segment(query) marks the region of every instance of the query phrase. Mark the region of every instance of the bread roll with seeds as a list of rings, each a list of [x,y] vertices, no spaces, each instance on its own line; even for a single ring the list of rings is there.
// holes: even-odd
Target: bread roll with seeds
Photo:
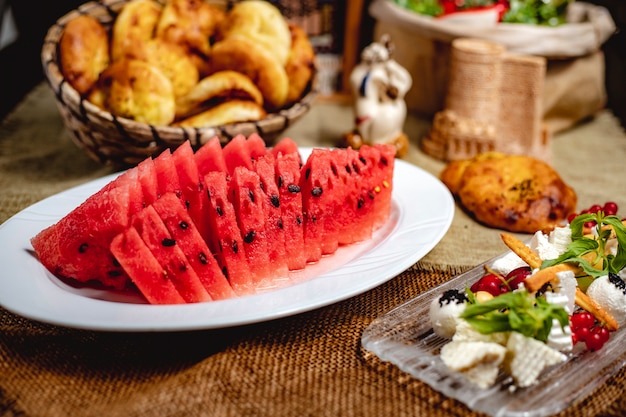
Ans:
[[[69,21],[59,41],[59,49],[61,70],[70,85],[77,90],[79,94],[83,95],[87,93],[97,81],[100,74],[109,64],[109,45],[108,34],[102,25],[93,16],[82,15]]]

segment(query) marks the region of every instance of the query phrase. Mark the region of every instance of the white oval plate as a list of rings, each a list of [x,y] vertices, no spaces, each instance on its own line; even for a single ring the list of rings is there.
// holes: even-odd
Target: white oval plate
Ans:
[[[253,323],[279,318],[315,309],[358,295],[391,279],[424,257],[443,237],[449,228],[454,214],[454,200],[446,187],[435,177],[420,168],[400,160],[396,160],[390,219],[384,227],[376,232],[370,241],[341,248],[332,256],[324,257],[318,264],[307,266],[303,273],[294,274],[286,285],[262,293],[228,300],[182,305],[149,305],[136,296],[120,294],[116,292],[68,285],[54,276],[37,260],[29,240],[46,227],[57,221],[113,179],[117,174],[104,177],[47,198],[23,210],[0,226],[0,306],[16,314],[39,321],[68,327],[107,331],[175,331],[220,328]],[[302,156],[307,157],[311,149],[302,149]]]

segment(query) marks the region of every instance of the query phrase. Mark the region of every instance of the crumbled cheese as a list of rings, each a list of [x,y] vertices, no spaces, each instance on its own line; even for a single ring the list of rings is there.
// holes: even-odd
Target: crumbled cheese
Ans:
[[[559,256],[564,253],[567,249],[568,245],[572,242],[571,235],[571,230],[569,226],[563,227],[557,227],[550,233],[549,237],[549,241]]]
[[[527,265],[518,255],[513,252],[508,252],[507,254],[500,258],[494,261],[490,267],[493,272],[503,275],[507,274],[514,269],[523,266]]]
[[[506,345],[508,336],[508,332],[498,332],[487,334],[483,334],[470,325],[466,320],[459,320],[455,333],[452,339],[454,341],[476,341],[493,343],[497,343],[501,345]]]
[[[454,371],[463,373],[468,379],[482,388],[486,388],[494,384],[498,373],[500,365],[505,357],[506,349],[502,346],[496,343],[476,341],[472,342],[468,341],[453,341],[443,346],[440,356],[447,367]]]
[[[594,279],[588,288],[586,294],[592,299],[601,307],[607,311],[612,316],[613,316],[620,326],[626,322],[626,296],[623,291],[615,286],[609,279],[608,274]]]
[[[515,382],[518,387],[528,387],[536,382],[540,374],[545,368],[561,362],[567,359],[565,355],[553,349],[546,344],[538,340],[523,335],[517,332],[512,332],[508,339],[506,356],[503,362],[506,371],[514,378]]]
[[[534,234],[529,246],[542,260],[546,260],[558,258],[559,254],[558,250],[550,242],[548,236],[544,235],[540,230]]]
[[[561,352],[568,352],[573,349],[572,334],[570,326],[561,327],[561,325],[557,319],[552,319],[552,326],[548,337],[547,344],[550,347]],[[570,299],[566,294],[559,292],[547,292],[545,295],[547,301],[551,304],[560,305],[571,314],[571,310],[569,306]]]

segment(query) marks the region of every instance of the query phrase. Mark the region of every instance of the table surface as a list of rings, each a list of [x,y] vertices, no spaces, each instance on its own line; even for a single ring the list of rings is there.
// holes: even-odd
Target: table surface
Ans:
[[[226,329],[167,333],[120,333],[70,329],[32,321],[0,308],[0,409],[3,415],[44,416],[148,416],[223,415],[227,416],[374,415],[474,415],[465,405],[446,397],[361,349],[360,336],[372,320],[407,300],[504,251],[499,230],[482,227],[457,208],[452,225],[439,244],[414,266],[382,285],[357,296],[320,309],[268,322]],[[58,113],[52,94],[44,84],[37,86],[0,125],[0,223],[43,198],[113,172],[113,168],[94,162],[73,144]],[[611,112],[607,110],[552,138],[553,166],[578,194],[579,208],[611,200],[626,208],[625,182],[626,135]],[[304,118],[284,132],[302,146],[333,146],[345,131],[352,130],[353,111],[349,104],[318,101]],[[621,370],[595,391],[564,411],[561,415],[622,415],[625,408],[626,371]],[[417,145],[429,128],[429,120],[410,115],[404,128],[412,142],[406,160],[437,176],[445,164],[422,153]]]

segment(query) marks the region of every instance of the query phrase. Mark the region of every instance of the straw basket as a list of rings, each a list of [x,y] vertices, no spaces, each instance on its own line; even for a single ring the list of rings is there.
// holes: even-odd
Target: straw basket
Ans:
[[[92,15],[110,31],[117,14],[129,0],[102,0],[98,2],[88,2],[58,19],[48,32],[45,38],[41,53],[42,64],[47,81],[54,93],[61,116],[75,143],[94,159],[104,164],[133,165],[148,157],[156,155],[168,148],[175,148],[187,140],[196,149],[215,136],[224,144],[238,134],[248,136],[253,133],[257,133],[271,146],[282,132],[308,112],[316,97],[315,81],[306,91],[301,99],[290,107],[268,115],[259,121],[235,123],[213,127],[197,128],[188,128],[151,125],[116,116],[99,108],[83,98],[64,78],[60,70],[58,45],[65,26],[72,19],[82,14]]]

